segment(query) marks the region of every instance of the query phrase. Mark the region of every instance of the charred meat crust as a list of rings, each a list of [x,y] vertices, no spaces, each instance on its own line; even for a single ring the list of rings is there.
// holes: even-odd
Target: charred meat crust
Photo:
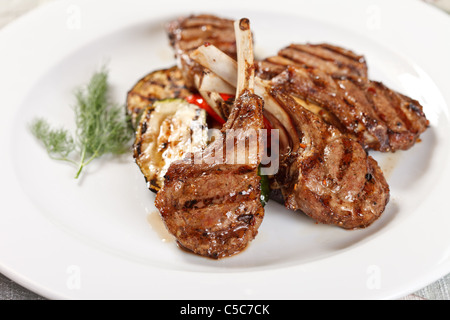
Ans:
[[[187,82],[192,81],[196,72],[201,71],[202,66],[193,64],[188,55],[189,50],[200,46],[196,41],[213,41],[220,46],[227,39],[226,49],[235,48],[231,53],[236,59],[239,55],[238,64],[242,68],[238,75],[238,84],[242,85],[242,90],[238,90],[231,112],[221,131],[222,139],[216,139],[203,150],[197,153],[186,155],[183,160],[172,162],[166,174],[163,186],[156,196],[155,204],[159,211],[169,232],[175,236],[180,247],[199,255],[216,259],[231,256],[244,250],[257,233],[264,216],[264,210],[261,200],[261,179],[258,173],[258,167],[261,161],[261,136],[257,135],[256,150],[245,142],[263,127],[263,100],[253,92],[254,65],[248,19],[239,20],[240,31],[235,29],[235,21],[218,19],[203,15],[175,21],[169,27],[169,35]],[[235,163],[238,151],[246,154],[244,163]],[[246,150],[229,149],[230,145],[236,146],[243,141]],[[241,133],[236,136],[227,134],[234,129]],[[231,38],[229,33],[230,29],[237,34]],[[235,38],[240,40],[238,49]]]
[[[292,44],[289,46],[279,51],[278,55],[292,61],[294,65],[313,67],[331,74],[334,76],[346,76],[367,77],[367,65],[364,57],[356,54],[350,51],[327,44]]]
[[[209,168],[195,165],[185,166],[182,162],[172,165],[168,171],[164,189],[171,191],[164,194],[158,193],[156,203],[168,229],[176,237],[179,244],[195,253],[216,259],[225,257],[241,252],[255,236],[264,216],[264,211],[260,203],[260,178],[255,172],[253,168],[247,168],[235,165],[214,166]],[[180,176],[187,178],[181,180]]]
[[[218,140],[209,145],[202,153],[203,163],[195,163],[193,154],[185,156],[184,160],[172,163],[166,174],[163,188],[157,193],[155,204],[159,210],[168,229],[176,238],[181,246],[197,254],[217,259],[233,255],[243,250],[256,235],[264,216],[264,209],[260,200],[261,196],[260,179],[257,171],[260,158],[249,164],[234,164],[231,157],[224,151],[230,142],[227,137],[226,130],[231,129],[257,129],[262,128],[262,99],[252,94],[245,94],[236,101],[229,119],[222,130],[224,137],[223,141]],[[222,161],[208,161],[209,157],[217,156],[216,152],[223,156]],[[238,143],[233,136],[231,143]]]
[[[381,83],[361,77],[343,76],[337,76],[319,69],[302,66],[284,66],[269,64],[263,62],[258,64],[257,74],[266,79],[270,78],[275,82],[284,83],[284,90],[296,98],[314,106],[322,113],[316,113],[329,123],[335,126],[345,134],[359,141],[366,150],[370,149],[385,152],[393,152],[397,150],[406,150],[412,147],[420,136],[427,128],[429,123],[419,102],[396,92],[388,88]]]
[[[383,212],[389,200],[389,187],[381,170],[374,159],[368,155],[359,143],[342,134],[334,127],[325,123],[322,119],[301,106],[281,88],[274,88],[271,94],[292,117],[298,129],[301,140],[296,143],[292,151],[282,156],[280,160],[280,170],[275,176],[284,198],[286,207],[292,210],[300,210],[318,222],[326,224],[334,224],[346,229],[364,228],[373,223]]]
[[[237,59],[237,52],[233,20],[220,18],[212,15],[202,14],[204,15],[193,15],[186,17],[182,17],[170,22],[166,27],[167,33],[177,61],[177,64],[182,71],[186,86],[191,89],[196,90],[194,75],[202,72],[203,68],[189,57],[189,53],[201,46],[205,44],[213,44],[231,57]]]

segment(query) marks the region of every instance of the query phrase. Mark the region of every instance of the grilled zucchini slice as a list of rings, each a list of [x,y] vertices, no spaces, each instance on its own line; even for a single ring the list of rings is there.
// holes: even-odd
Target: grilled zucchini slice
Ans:
[[[160,101],[156,101],[145,109],[140,119],[136,133],[136,139],[134,145],[134,158],[145,178],[148,186],[150,190],[156,193],[161,189],[164,183],[164,176],[172,162],[181,159],[187,152],[196,152],[201,150],[206,146],[208,138],[207,124],[206,119],[207,115],[205,111],[197,106],[182,99],[168,99]]]
[[[159,100],[174,98],[184,98],[192,94],[186,87],[180,70],[177,66],[166,69],[163,69],[152,72],[148,74],[137,82],[127,95],[127,101],[126,105],[127,113],[130,116],[133,127],[136,128],[142,112],[150,105]]]

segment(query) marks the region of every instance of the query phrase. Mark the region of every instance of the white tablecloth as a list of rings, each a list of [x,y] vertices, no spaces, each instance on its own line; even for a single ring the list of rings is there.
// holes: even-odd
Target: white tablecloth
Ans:
[[[7,24],[32,9],[49,2],[58,0],[0,0],[0,29]],[[449,289],[450,285],[450,274],[445,277],[426,287],[401,299],[405,300],[450,300],[450,293]],[[45,299],[23,287],[1,274],[0,275],[0,300],[34,300]],[[426,1],[450,13],[450,0],[428,0]]]

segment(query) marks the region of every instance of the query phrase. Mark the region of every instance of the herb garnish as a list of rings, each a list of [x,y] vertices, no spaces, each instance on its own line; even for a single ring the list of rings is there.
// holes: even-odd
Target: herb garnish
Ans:
[[[76,104],[74,108],[75,115],[76,131],[72,136],[67,129],[52,129],[46,120],[42,119],[35,119],[31,125],[31,130],[35,137],[41,141],[52,159],[70,162],[76,165],[78,169],[75,178],[79,177],[83,169],[93,160],[106,154],[120,155],[129,150],[131,139],[134,133],[132,126],[125,115],[124,108],[115,104],[111,104],[108,98],[108,75],[104,68],[100,71],[95,73],[86,87],[78,90],[75,95],[76,100]]]

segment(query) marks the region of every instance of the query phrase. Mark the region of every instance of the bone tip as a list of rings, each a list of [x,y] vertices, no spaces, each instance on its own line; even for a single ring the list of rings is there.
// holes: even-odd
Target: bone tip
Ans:
[[[239,27],[242,31],[246,31],[250,29],[250,22],[248,18],[243,18],[239,20]]]

